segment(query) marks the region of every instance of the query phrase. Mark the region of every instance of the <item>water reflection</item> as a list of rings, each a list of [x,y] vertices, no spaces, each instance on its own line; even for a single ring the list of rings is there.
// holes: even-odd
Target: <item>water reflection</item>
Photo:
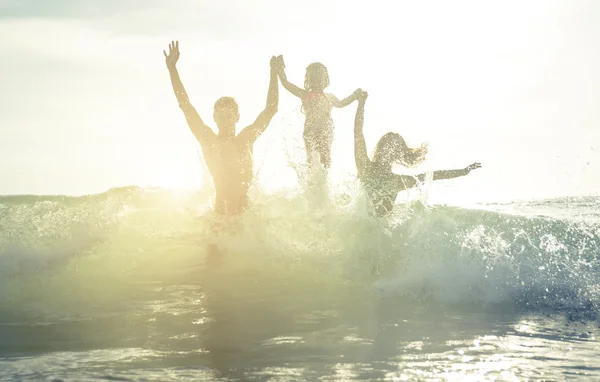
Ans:
[[[260,272],[241,267],[180,276],[178,280],[155,281],[137,289],[134,296],[127,296],[129,303],[107,309],[112,313],[78,320],[45,322],[44,326],[25,320],[0,325],[1,345],[14,349],[16,343],[22,344],[20,354],[12,354],[0,361],[1,377],[16,379],[50,376],[65,379],[108,378],[162,380],[263,380],[267,381],[308,380],[421,380],[460,381],[544,379],[599,379],[600,373],[596,360],[599,355],[598,330],[594,323],[571,322],[560,316],[526,315],[501,309],[484,313],[485,307],[453,308],[408,299],[384,298],[364,285],[327,280],[309,279],[300,274]]]

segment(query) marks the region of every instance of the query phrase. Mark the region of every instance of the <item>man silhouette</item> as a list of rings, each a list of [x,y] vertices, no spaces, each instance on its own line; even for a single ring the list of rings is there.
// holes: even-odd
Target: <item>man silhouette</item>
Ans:
[[[163,51],[174,91],[180,107],[183,111],[190,129],[200,144],[207,165],[213,179],[216,192],[215,207],[215,212],[221,215],[235,215],[244,211],[249,206],[248,195],[248,190],[253,180],[253,146],[256,140],[264,131],[277,111],[279,99],[277,69],[283,60],[273,55],[270,62],[271,67],[269,88],[265,109],[261,112],[253,123],[236,135],[236,124],[239,120],[238,105],[232,97],[222,97],[215,102],[213,117],[218,129],[217,135],[203,121],[191,103],[179,76],[176,65],[180,55],[179,42],[172,42],[169,46],[169,54]]]

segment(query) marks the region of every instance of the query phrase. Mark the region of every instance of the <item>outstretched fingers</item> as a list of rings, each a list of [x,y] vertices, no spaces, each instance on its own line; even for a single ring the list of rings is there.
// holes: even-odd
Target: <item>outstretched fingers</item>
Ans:
[[[481,168],[482,167],[481,163],[477,162],[475,163],[474,163],[468,166],[468,170],[471,171],[475,169]]]
[[[178,60],[180,55],[179,50],[179,46],[178,41],[171,41],[169,44],[169,48],[167,53],[167,50],[163,50],[163,54],[165,57],[166,63],[169,68],[171,68],[175,66]]]
[[[178,50],[178,42],[177,45],[175,41],[171,41],[171,43],[169,45],[169,56]]]

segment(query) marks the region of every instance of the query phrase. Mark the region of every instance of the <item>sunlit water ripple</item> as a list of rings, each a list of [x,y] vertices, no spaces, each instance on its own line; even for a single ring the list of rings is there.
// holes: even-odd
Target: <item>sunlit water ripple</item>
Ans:
[[[205,263],[205,248],[211,237],[213,216],[200,207],[195,196],[176,196],[164,191],[130,188],[79,198],[47,197],[13,197],[0,200],[0,380],[100,380],[146,381],[193,380],[326,381],[366,380],[499,381],[526,380],[600,380],[598,329],[600,280],[598,271],[599,225],[591,212],[600,210],[596,199],[568,199],[569,210],[560,210],[560,201],[482,207],[489,211],[409,203],[389,224],[361,215],[352,203],[337,202],[318,212],[299,196],[274,196],[229,226],[239,227],[231,234],[216,238],[223,255],[222,261]]]

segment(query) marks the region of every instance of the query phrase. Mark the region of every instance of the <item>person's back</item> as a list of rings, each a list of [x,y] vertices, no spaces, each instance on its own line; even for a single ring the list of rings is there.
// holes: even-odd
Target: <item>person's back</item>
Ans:
[[[215,211],[222,215],[238,214],[248,208],[248,192],[253,180],[253,146],[256,140],[264,131],[277,111],[278,97],[277,62],[276,56],[271,58],[271,75],[266,107],[251,125],[245,128],[236,136],[236,125],[239,119],[238,106],[235,100],[230,97],[222,97],[215,103],[213,116],[218,128],[217,135],[205,124],[191,104],[179,76],[175,65],[179,57],[179,50],[178,43],[173,42],[170,46],[169,53],[164,52],[174,91],[180,106],[186,117],[190,129],[202,147],[204,158],[213,179],[216,192]]]
[[[355,118],[354,135],[354,147],[355,161],[359,179],[367,192],[376,216],[385,216],[392,211],[398,193],[416,186],[425,180],[425,173],[414,176],[400,175],[392,172],[392,165],[398,163],[408,167],[416,166],[424,160],[427,149],[426,144],[416,148],[410,148],[398,133],[390,132],[383,135],[377,144],[372,161],[368,156],[363,132],[365,103],[368,96],[367,92],[361,92],[358,98],[358,106]],[[432,175],[433,180],[449,179],[467,175],[473,170],[481,167],[480,163],[474,163],[463,169],[434,171]]]
[[[359,93],[359,89],[341,101],[331,93],[325,93],[325,89],[329,86],[329,76],[327,68],[321,63],[316,62],[309,65],[306,70],[305,81],[303,89],[289,82],[284,70],[285,65],[282,58],[278,66],[279,76],[283,86],[294,95],[302,100],[302,110],[306,116],[303,135],[307,156],[307,161],[311,166],[313,157],[312,153],[316,151],[319,155],[321,163],[327,170],[331,164],[331,151],[334,135],[334,125],[331,116],[331,111],[333,107],[341,108],[347,106],[354,101]]]
[[[398,192],[396,188],[397,179],[394,173],[380,170],[377,165],[373,163],[368,163],[359,176],[360,180],[368,194],[373,209],[378,216],[383,216],[392,211]]]
[[[332,96],[324,91],[308,91],[302,99],[302,107],[306,117],[305,124],[305,129],[317,128],[324,125],[332,124],[331,113],[333,106]]]

